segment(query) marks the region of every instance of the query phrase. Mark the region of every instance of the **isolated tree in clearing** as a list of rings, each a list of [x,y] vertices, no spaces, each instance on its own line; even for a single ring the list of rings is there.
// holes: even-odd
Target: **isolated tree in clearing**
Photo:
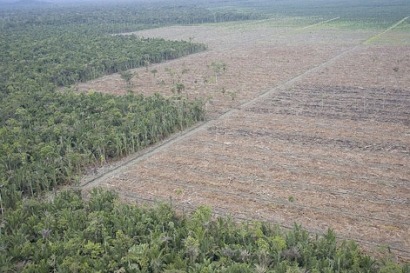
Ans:
[[[220,75],[227,70],[227,64],[222,61],[213,61],[210,66],[213,71],[215,76],[215,81],[217,85],[218,82],[218,76]]]

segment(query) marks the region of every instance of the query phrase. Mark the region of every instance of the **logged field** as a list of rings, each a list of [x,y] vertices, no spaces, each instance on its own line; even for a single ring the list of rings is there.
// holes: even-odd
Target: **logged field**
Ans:
[[[79,84],[76,88],[81,91],[95,90],[100,92],[109,93],[124,94],[131,89],[134,93],[151,94],[155,92],[171,95],[174,84],[180,82],[186,87],[182,92],[190,98],[200,97],[208,100],[207,109],[211,118],[217,117],[231,108],[246,102],[254,98],[268,89],[285,82],[322,63],[372,36],[377,31],[357,31],[335,30],[331,28],[325,30],[313,31],[318,27],[318,20],[313,20],[302,25],[299,21],[291,22],[297,26],[278,27],[277,24],[291,24],[287,22],[266,21],[245,23],[204,26],[193,26],[187,27],[179,26],[143,31],[135,33],[144,37],[160,37],[172,40],[190,40],[207,44],[209,48],[207,52],[196,54],[192,56],[145,68],[132,70],[135,74],[130,87],[119,75],[106,76],[86,83]],[[214,62],[223,62],[226,66],[226,71],[215,74],[211,66]],[[151,73],[155,69],[157,73]]]
[[[217,214],[230,214],[239,219],[259,219],[289,227],[295,222],[301,224],[313,233],[322,233],[329,228],[334,229],[341,238],[357,240],[365,249],[376,252],[385,246],[402,260],[410,260],[410,46],[410,36],[406,27],[398,27],[384,33],[385,29],[361,29],[342,27],[338,19],[328,18],[321,22],[316,20],[290,25],[272,20],[234,24],[161,28],[137,33],[146,37],[162,37],[168,39],[190,39],[208,44],[209,51],[166,63],[134,70],[135,74],[131,88],[117,74],[76,86],[81,91],[93,90],[121,94],[130,89],[134,92],[148,94],[154,92],[170,94],[174,82],[184,83],[185,89],[181,92],[187,96],[207,99],[208,121],[196,128],[153,149],[122,166],[85,184],[85,188],[99,185],[116,190],[126,198],[142,201],[172,201],[176,207],[188,209],[202,205],[211,206]],[[210,64],[217,61],[226,63],[226,71],[213,71]],[[387,35],[394,36],[398,42],[386,39]]]

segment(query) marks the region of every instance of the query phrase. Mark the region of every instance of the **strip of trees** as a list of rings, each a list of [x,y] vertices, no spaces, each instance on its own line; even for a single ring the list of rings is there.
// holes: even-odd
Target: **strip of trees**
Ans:
[[[265,18],[260,11],[256,11],[252,9],[219,8],[215,7],[211,9],[199,6],[197,3],[193,4],[192,1],[187,1],[178,5],[164,3],[113,3],[83,4],[80,8],[76,7],[43,5],[42,7],[26,9],[23,7],[16,7],[14,9],[3,7],[0,11],[0,27],[16,30],[42,26],[49,26],[56,28],[69,26],[83,31],[89,30],[92,25],[92,32],[107,33],[115,33],[133,31],[142,29],[168,25],[185,24],[212,23],[234,21],[253,20]]]
[[[176,212],[168,205],[159,205],[155,208],[147,209],[125,204],[119,201],[114,193],[95,188],[88,201],[83,200],[80,192],[66,191],[55,196],[49,201],[29,199],[19,203],[14,211],[7,211],[0,226],[0,271],[5,273],[12,272],[31,272],[35,273],[60,272],[195,272],[250,272],[290,273],[311,272],[329,272],[410,273],[410,266],[394,263],[387,256],[383,259],[376,260],[362,253],[357,244],[347,241],[338,243],[334,232],[330,230],[323,236],[312,237],[299,226],[287,232],[268,224],[257,222],[238,224],[227,218],[213,219],[211,210],[203,206],[189,216],[177,216]]]
[[[73,23],[59,26],[48,25],[54,13],[39,14],[35,22],[30,12],[24,11],[1,20],[0,44],[0,209],[11,208],[24,196],[34,196],[63,184],[75,182],[80,174],[87,168],[99,166],[108,161],[125,156],[164,138],[175,131],[183,129],[203,119],[202,101],[189,101],[181,97],[167,98],[157,95],[146,97],[131,94],[121,97],[96,93],[80,94],[70,91],[57,91],[56,87],[69,86],[77,82],[86,81],[104,75],[124,71],[150,63],[161,62],[205,50],[205,45],[182,41],[166,41],[162,39],[146,39],[131,35],[109,35],[98,30],[100,26],[93,24],[77,28]],[[75,14],[68,10],[68,14]]]
[[[102,165],[107,161],[125,156],[160,140],[174,132],[185,128],[203,119],[202,101],[188,101],[182,98],[165,98],[159,95],[148,97],[130,94],[123,96],[104,95],[99,93],[79,94],[67,91],[61,94],[48,92],[26,95],[21,100],[13,100],[2,102],[8,112],[3,111],[0,133],[0,190],[2,207],[12,207],[22,195],[34,196],[39,192],[50,190],[61,184],[75,181],[78,175],[82,173],[86,167]]]
[[[28,81],[34,80],[40,84],[49,83],[58,86],[65,86],[94,79],[103,75],[110,74],[142,66],[146,63],[156,63],[181,57],[190,54],[205,50],[206,46],[202,44],[198,44],[181,41],[167,41],[160,39],[141,38],[134,35],[113,35],[83,34],[68,30],[57,33],[53,30],[37,28],[34,33],[30,30],[14,33],[6,32],[0,34],[1,40],[1,47],[0,56],[2,60],[2,76],[7,91],[14,92],[16,88],[24,88],[18,85],[26,85]],[[42,34],[44,38],[38,39]],[[38,33],[42,31],[47,33]]]

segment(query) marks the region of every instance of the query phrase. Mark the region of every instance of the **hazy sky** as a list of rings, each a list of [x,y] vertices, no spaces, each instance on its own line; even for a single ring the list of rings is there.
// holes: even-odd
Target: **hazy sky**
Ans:
[[[10,4],[18,2],[29,2],[33,1],[44,2],[52,4],[76,4],[97,3],[95,4],[102,3],[100,4],[107,3],[141,3],[156,3],[160,2],[167,3],[174,3],[183,2],[188,3],[203,2],[207,3],[207,0],[154,0],[0,0],[0,4]],[[209,2],[214,2],[219,0],[213,0]]]
[[[53,3],[71,3],[75,2],[75,3],[94,2],[139,2],[150,2],[161,1],[159,0],[114,0],[0,0],[0,3],[13,3],[23,1],[28,1],[26,2],[33,1],[37,1]],[[167,0],[171,2],[174,1],[176,0]],[[163,1],[165,0],[161,0]]]
[[[155,0],[154,1],[150,0],[41,0],[43,1],[55,3],[73,2],[81,3],[82,2],[114,2],[112,3],[121,2],[155,2]],[[173,0],[169,0],[170,2]]]

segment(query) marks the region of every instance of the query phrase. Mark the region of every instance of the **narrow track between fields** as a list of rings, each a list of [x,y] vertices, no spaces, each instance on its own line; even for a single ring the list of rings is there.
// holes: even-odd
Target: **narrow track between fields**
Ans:
[[[370,44],[375,40],[377,39],[381,36],[390,31],[394,29],[406,21],[409,17],[410,16],[407,16],[391,26],[385,30],[379,33],[378,34],[371,37],[364,42],[364,44]]]
[[[340,59],[352,52],[361,47],[361,45],[357,45],[348,49],[328,60],[300,74],[273,88],[263,92],[258,96],[247,102],[241,104],[235,108],[228,110],[217,118],[200,123],[198,125],[176,134],[164,141],[145,150],[144,152],[140,153],[118,166],[90,180],[81,183],[80,187],[84,189],[97,186],[103,181],[119,173],[123,172],[124,168],[128,167],[152,156],[166,149],[175,143],[179,142],[203,130],[215,125],[217,121],[225,119],[238,112],[238,109],[248,107],[259,101],[269,97],[276,91],[288,88],[305,77],[318,71]]]

